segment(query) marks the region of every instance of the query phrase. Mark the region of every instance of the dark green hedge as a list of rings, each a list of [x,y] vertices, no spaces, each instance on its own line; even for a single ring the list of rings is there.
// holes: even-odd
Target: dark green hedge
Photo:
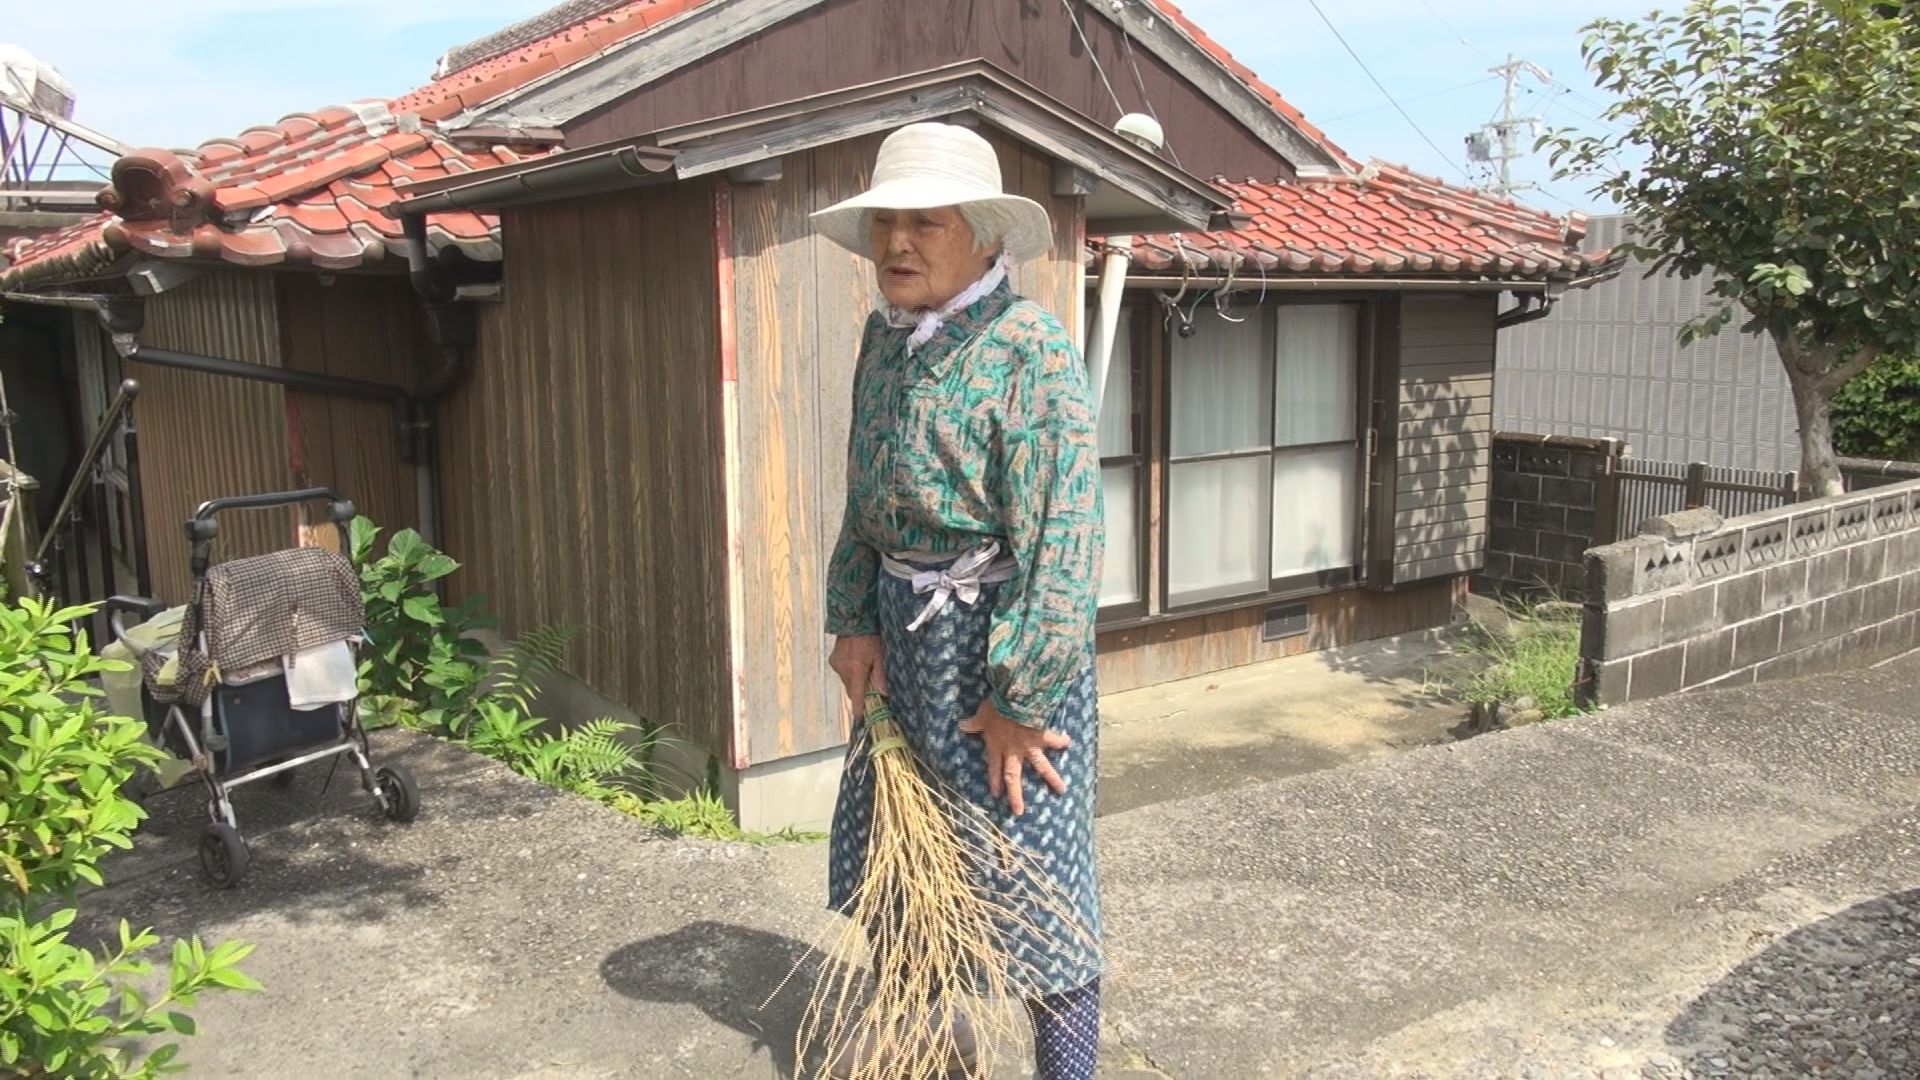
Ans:
[[[1920,462],[1920,356],[1885,356],[1841,389],[1833,401],[1833,416],[1836,451],[1843,456]]]

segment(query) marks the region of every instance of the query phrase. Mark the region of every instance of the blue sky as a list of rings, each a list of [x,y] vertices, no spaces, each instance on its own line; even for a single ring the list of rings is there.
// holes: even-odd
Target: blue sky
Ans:
[[[186,146],[298,112],[357,98],[396,95],[430,78],[435,59],[447,49],[541,10],[551,0],[347,0],[331,3],[289,3],[276,0],[180,0],[157,7],[148,0],[93,0],[77,18],[75,2],[10,0],[0,39],[23,47],[61,70],[78,91],[77,120],[135,145]],[[1602,96],[1580,64],[1580,27],[1597,16],[1642,16],[1657,0],[1319,0],[1320,8],[1433,144],[1396,111],[1339,43],[1308,0],[1181,0],[1185,11],[1357,157],[1390,159],[1459,182],[1467,164],[1461,139],[1493,116],[1499,104],[1501,85],[1488,69],[1511,53],[1547,68],[1558,81],[1553,86],[1523,78],[1520,108],[1552,124],[1597,129]],[[1547,210],[1604,210],[1576,179],[1554,182],[1544,157],[1528,157],[1515,166],[1515,179],[1546,185],[1520,197]]]

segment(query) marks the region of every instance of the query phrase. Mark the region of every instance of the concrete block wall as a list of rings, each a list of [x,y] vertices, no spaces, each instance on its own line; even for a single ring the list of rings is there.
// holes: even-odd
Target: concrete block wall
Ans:
[[[1841,457],[1839,461],[1849,492],[1894,484],[1909,480],[1920,479],[1920,463],[1885,460],[1876,460]]]
[[[1579,694],[1588,703],[1616,704],[1698,687],[1744,683],[1866,666],[1920,648],[1920,479],[1728,520],[1703,507],[1651,520],[1635,538],[1589,551]]]
[[[1576,601],[1585,588],[1585,551],[1593,544],[1598,488],[1596,478],[1605,473],[1608,459],[1617,459],[1627,448],[1619,440],[1501,433],[1494,435],[1489,517],[1491,527],[1486,568],[1472,580],[1476,592],[1551,590]]]

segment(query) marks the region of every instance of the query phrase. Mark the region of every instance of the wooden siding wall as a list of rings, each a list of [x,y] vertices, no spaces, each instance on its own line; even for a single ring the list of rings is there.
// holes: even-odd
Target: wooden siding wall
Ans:
[[[838,0],[818,7],[670,75],[574,122],[566,129],[569,146],[645,134],[668,127],[974,59],[984,59],[1030,83],[1049,96],[1106,126],[1121,116],[1099,71],[1103,67],[1125,110],[1155,113],[1164,124],[1170,149],[1193,175],[1289,180],[1294,174],[1288,163],[1202,92],[1141,46],[1127,50],[1121,32],[1110,20],[1083,10],[1079,19],[1100,68],[1088,57],[1065,7],[1059,3],[1005,0],[933,3],[928,0]],[[1144,101],[1133,74],[1135,63],[1148,95]]]
[[[402,387],[417,385],[427,345],[422,331],[420,302],[404,278],[338,276],[326,282],[315,274],[277,275],[281,321],[282,357],[287,368]],[[288,390],[286,407],[292,480],[294,486],[328,486],[354,501],[359,512],[387,530],[419,526],[414,469],[399,458],[398,405]]]
[[[1265,606],[1242,608],[1102,634],[1099,639],[1098,679],[1102,694],[1115,693],[1265,661],[1446,625],[1465,596],[1466,578],[1424,582],[1389,594],[1355,588],[1308,598],[1309,632],[1275,641],[1261,639]]]
[[[743,673],[750,762],[761,763],[842,744],[847,735],[843,695],[826,665],[823,576],[841,524],[851,385],[859,340],[875,289],[871,261],[819,239],[806,218],[811,212],[865,189],[880,135],[787,157],[781,182],[732,189],[739,375],[740,495],[746,564]],[[1071,253],[1079,212],[1077,201],[1052,196],[1050,162],[1031,150],[995,136],[1008,187],[1049,207],[1057,232],[1055,257],[1018,268],[1014,287],[1072,324],[1078,285]]]
[[[576,628],[566,669],[601,693],[717,754],[727,754],[732,714],[728,657],[713,196],[707,185],[692,183],[530,207],[505,214],[504,300],[484,309],[472,372],[442,409],[441,477],[445,548],[465,565],[452,584],[461,595],[481,594],[508,634],[557,623]]]
[[[1393,582],[1402,583],[1475,571],[1484,566],[1492,438],[1492,409],[1497,299],[1494,294],[1408,294],[1401,299],[1397,463],[1393,531]]]
[[[155,592],[168,602],[185,602],[188,589],[187,543],[181,526],[201,502],[214,497],[284,490],[289,483],[285,395],[278,386],[135,363],[124,368],[142,387],[136,406],[149,552]],[[146,345],[272,366],[282,363],[273,276],[265,272],[212,271],[147,301],[145,325],[139,339]],[[281,549],[292,544],[294,517],[287,511],[254,511],[224,516],[216,558],[230,558]]]

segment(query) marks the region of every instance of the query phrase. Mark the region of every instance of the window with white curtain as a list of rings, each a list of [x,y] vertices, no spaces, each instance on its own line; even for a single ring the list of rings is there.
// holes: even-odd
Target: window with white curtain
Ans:
[[[1270,574],[1276,579],[1348,568],[1354,564],[1360,479],[1358,393],[1359,306],[1352,304],[1281,306],[1276,312],[1276,367],[1274,405],[1273,529]]]
[[[1355,564],[1360,482],[1360,304],[1340,303],[1242,309],[1239,322],[1209,315],[1196,319],[1193,336],[1173,338],[1171,362],[1170,443],[1167,501],[1167,601],[1173,607],[1265,593],[1294,579],[1319,578],[1351,568]]]
[[[1141,511],[1143,449],[1140,444],[1133,327],[1135,308],[1122,306],[1098,417],[1098,441],[1101,458],[1106,525],[1104,568],[1100,597],[1101,608],[1119,608],[1145,602],[1145,588],[1142,559],[1143,519]]]

